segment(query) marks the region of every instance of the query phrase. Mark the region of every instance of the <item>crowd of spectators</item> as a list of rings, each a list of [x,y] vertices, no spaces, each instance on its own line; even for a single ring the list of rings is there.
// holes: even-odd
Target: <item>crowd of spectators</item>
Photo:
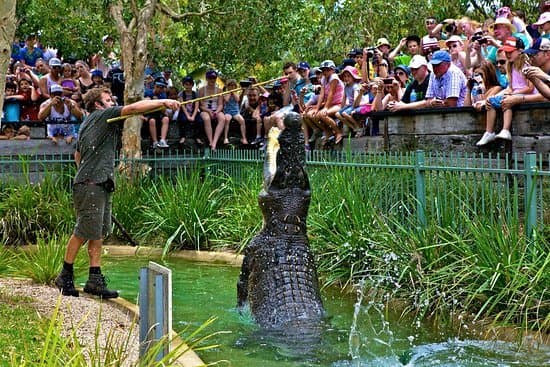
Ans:
[[[270,128],[276,126],[283,128],[284,114],[292,110],[302,114],[306,149],[312,149],[315,142],[327,148],[340,144],[345,136],[359,136],[369,133],[369,114],[373,111],[401,111],[409,109],[473,106],[478,111],[487,115],[486,132],[476,145],[483,146],[497,139],[512,140],[513,106],[523,103],[543,101],[550,97],[550,2],[543,2],[535,22],[529,24],[521,10],[504,7],[497,10],[494,17],[480,21],[467,18],[439,20],[433,17],[425,18],[425,35],[409,35],[393,45],[386,37],[380,37],[372,47],[352,48],[339,66],[329,58],[313,68],[307,61],[287,62],[282,67],[283,75],[270,84],[259,83],[254,77],[239,81],[222,77],[217,70],[208,70],[205,75],[206,82],[200,85],[190,76],[183,77],[179,90],[168,67],[159,71],[153,63],[148,64],[144,78],[145,98],[174,98],[185,102],[179,111],[160,111],[145,116],[143,133],[150,137],[153,148],[167,148],[170,121],[175,122],[179,129],[179,143],[192,142],[215,149],[220,144],[228,144],[230,128],[236,130],[240,144],[261,147]],[[59,58],[44,51],[34,36],[28,36],[24,45],[14,45],[6,89],[2,125],[10,130],[1,134],[0,139],[28,139],[28,129],[20,122],[40,120],[48,122],[47,135],[55,143],[62,139],[70,144],[78,134],[77,124],[67,122],[85,119],[86,112],[82,105],[82,95],[92,87],[109,86],[120,105],[124,101],[124,71],[112,38],[104,37],[105,50],[92,56],[88,61],[62,62]],[[503,115],[503,126],[498,135],[494,130],[498,114]]]

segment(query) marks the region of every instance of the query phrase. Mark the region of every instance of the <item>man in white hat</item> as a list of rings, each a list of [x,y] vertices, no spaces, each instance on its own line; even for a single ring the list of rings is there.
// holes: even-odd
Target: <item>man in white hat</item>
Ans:
[[[425,99],[427,88],[428,90],[430,72],[428,63],[425,57],[420,55],[415,55],[411,60],[409,67],[414,78],[413,82],[408,85],[402,97],[400,102],[393,102],[388,105],[389,110],[393,112],[404,110],[407,110],[419,108],[424,108],[426,104]]]

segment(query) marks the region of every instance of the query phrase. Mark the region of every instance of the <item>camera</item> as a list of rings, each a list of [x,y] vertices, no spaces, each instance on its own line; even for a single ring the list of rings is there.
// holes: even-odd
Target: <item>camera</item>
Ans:
[[[374,47],[370,47],[368,48],[367,49],[367,58],[373,58],[375,54],[376,48]]]
[[[480,44],[485,44],[487,43],[487,39],[485,37],[477,35],[475,35],[470,38],[471,42],[476,42],[476,41]]]
[[[444,28],[445,32],[446,32],[450,34],[454,34],[457,29],[455,22],[450,23],[446,24]]]
[[[384,78],[383,81],[384,84],[387,85],[391,85],[393,83],[394,79],[392,78]]]
[[[422,50],[422,52],[423,56],[427,56],[432,53],[436,51],[440,50],[439,44],[437,43],[431,43],[423,45]]]
[[[252,81],[248,80],[241,80],[239,83],[240,87],[243,88],[247,88],[251,86],[252,85]]]

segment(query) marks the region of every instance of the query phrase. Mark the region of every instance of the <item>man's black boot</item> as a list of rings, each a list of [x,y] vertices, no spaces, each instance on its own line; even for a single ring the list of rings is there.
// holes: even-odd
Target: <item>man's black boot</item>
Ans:
[[[107,286],[105,278],[102,274],[90,274],[84,288],[84,292],[104,298],[106,299],[111,298],[118,298],[118,292],[116,291],[107,289]]]
[[[64,269],[63,269],[60,274],[56,277],[55,281],[55,285],[59,288],[64,296],[68,296],[79,297],[79,292],[75,289],[74,282],[74,274]]]

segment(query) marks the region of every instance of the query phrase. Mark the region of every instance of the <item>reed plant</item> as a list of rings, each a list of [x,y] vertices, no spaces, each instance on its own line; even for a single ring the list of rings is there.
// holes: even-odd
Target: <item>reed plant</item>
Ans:
[[[260,230],[263,224],[263,217],[258,205],[258,196],[262,188],[262,182],[259,174],[255,173],[243,177],[238,182],[233,178],[230,177],[224,178],[226,186],[228,187],[228,198],[225,205],[220,209],[220,215],[223,219],[221,223],[221,230],[218,237],[212,240],[214,248],[221,249],[232,248],[240,252]]]
[[[28,278],[39,284],[51,284],[62,268],[64,256],[68,239],[68,234],[61,236],[52,236],[46,239],[41,237],[37,239],[36,245],[23,251],[18,252],[9,265],[9,274],[13,276]],[[88,265],[84,255],[84,251],[80,251],[75,262],[75,271],[77,276],[83,274]]]
[[[189,177],[179,175],[170,179],[161,177],[152,185],[146,189],[147,202],[145,208],[138,208],[143,211],[143,227],[137,232],[140,236],[149,238],[162,245],[165,253],[173,249],[184,248],[200,250],[210,249],[210,239],[219,237],[223,220],[220,216],[221,209],[226,207],[229,191],[225,181],[220,184],[218,180],[207,175],[203,176],[194,171]]]
[[[74,214],[69,187],[65,176],[60,177],[52,174],[46,174],[42,182],[33,185],[29,184],[25,185],[17,184],[6,185],[0,197],[0,222],[1,232],[0,236],[1,242],[7,245],[22,245],[35,242],[38,236],[46,237],[57,233],[69,231],[74,220]]]

